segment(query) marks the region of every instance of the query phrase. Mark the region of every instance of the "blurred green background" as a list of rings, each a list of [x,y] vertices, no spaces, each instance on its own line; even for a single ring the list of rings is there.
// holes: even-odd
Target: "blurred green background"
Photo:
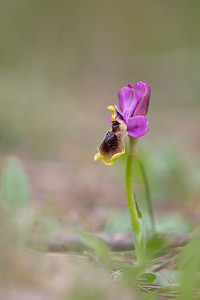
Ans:
[[[164,1],[160,0],[124,1],[112,0],[108,1],[20,0],[0,0],[0,149],[2,157],[13,154],[21,158],[30,177],[35,200],[55,199],[66,208],[82,206],[86,209],[97,204],[126,205],[123,177],[120,173],[123,168],[123,159],[112,168],[105,167],[99,162],[94,164],[93,157],[106,132],[109,128],[107,106],[118,102],[117,92],[129,82],[135,83],[140,80],[145,80],[150,84],[152,91],[151,103],[149,113],[150,132],[139,142],[150,180],[154,201],[170,203],[187,199],[192,203],[199,199],[198,193],[200,160],[199,155],[200,139],[199,134],[200,80],[199,72],[200,68],[200,41],[199,37],[200,25],[200,1],[191,0]]]

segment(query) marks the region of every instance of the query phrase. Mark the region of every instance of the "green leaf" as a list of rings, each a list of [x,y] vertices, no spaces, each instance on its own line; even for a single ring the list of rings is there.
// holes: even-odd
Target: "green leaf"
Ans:
[[[147,252],[146,250],[149,259],[155,258],[156,257],[161,254],[164,249],[165,249],[167,242],[166,237],[164,236],[155,235],[150,238],[147,243]]]
[[[82,237],[87,246],[88,246],[93,249],[98,257],[102,260],[106,262],[108,262],[110,259],[110,250],[108,246],[104,241],[97,237],[89,233],[85,232],[83,232],[82,235]]]
[[[151,272],[147,273],[144,273],[139,276],[138,281],[143,282],[141,283],[146,283],[150,284],[154,282],[157,278],[156,274]]]
[[[138,265],[129,265],[123,266],[122,264],[121,269],[123,274],[123,278],[126,283],[130,283],[134,288],[136,286],[138,282],[138,278],[144,273],[144,266]]]
[[[179,257],[178,262],[178,268],[180,271],[180,289],[181,297],[180,299],[184,300],[191,299],[189,300],[196,299],[195,292],[195,288],[197,287],[198,279],[197,273],[198,273],[200,266],[200,258],[199,254],[200,244],[200,235],[198,235],[190,242],[185,246]]]
[[[169,287],[169,288],[176,284],[177,284],[178,280],[179,282],[180,275],[179,271],[175,270],[165,270],[161,272],[163,273],[159,273],[158,272],[157,277],[154,283],[159,285],[163,287]]]

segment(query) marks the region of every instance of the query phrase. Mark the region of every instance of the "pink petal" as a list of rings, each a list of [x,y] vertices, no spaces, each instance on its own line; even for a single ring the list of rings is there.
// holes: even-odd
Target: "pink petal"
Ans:
[[[128,120],[132,115],[138,103],[139,98],[138,97],[137,92],[132,88],[128,87],[124,87],[119,91],[118,96],[119,102],[119,106],[122,112],[125,122],[128,122]]]
[[[148,112],[149,104],[151,93],[150,87],[147,82],[143,81],[145,82],[139,81],[135,86],[135,90],[136,90],[139,97],[139,102],[135,110],[134,115],[141,115],[146,116],[147,112]]]
[[[138,138],[144,135],[149,131],[148,126],[148,121],[147,117],[141,116],[135,116],[131,118],[128,121],[127,127],[127,131],[129,135],[135,138]]]

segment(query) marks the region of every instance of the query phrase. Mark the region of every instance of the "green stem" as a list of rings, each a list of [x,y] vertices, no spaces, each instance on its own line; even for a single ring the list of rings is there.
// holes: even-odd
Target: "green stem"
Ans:
[[[144,165],[138,152],[137,150],[136,152],[136,156],[139,164],[143,179],[144,183],[145,191],[146,195],[147,205],[148,210],[151,222],[151,229],[154,234],[156,230],[155,227],[155,220],[153,212],[151,196],[149,184],[148,179]]]
[[[145,242],[143,228],[141,211],[140,213],[135,197],[133,187],[133,167],[135,152],[135,146],[137,141],[138,140],[131,137],[129,137],[129,149],[127,161],[126,172],[126,193],[129,211],[131,219],[132,227],[134,232],[135,242],[135,246],[136,254],[138,261],[139,264],[142,264],[144,260],[145,256]]]

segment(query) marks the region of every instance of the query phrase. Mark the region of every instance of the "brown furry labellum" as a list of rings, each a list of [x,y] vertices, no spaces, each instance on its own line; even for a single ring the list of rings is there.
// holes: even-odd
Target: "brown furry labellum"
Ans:
[[[103,162],[108,165],[112,165],[115,160],[125,153],[125,149],[123,139],[127,134],[127,132],[125,131],[121,131],[120,128],[120,123],[116,121],[115,121],[113,122],[112,123],[112,131],[107,132],[105,137],[103,141],[98,149],[98,153],[96,155],[95,160],[102,158]]]

